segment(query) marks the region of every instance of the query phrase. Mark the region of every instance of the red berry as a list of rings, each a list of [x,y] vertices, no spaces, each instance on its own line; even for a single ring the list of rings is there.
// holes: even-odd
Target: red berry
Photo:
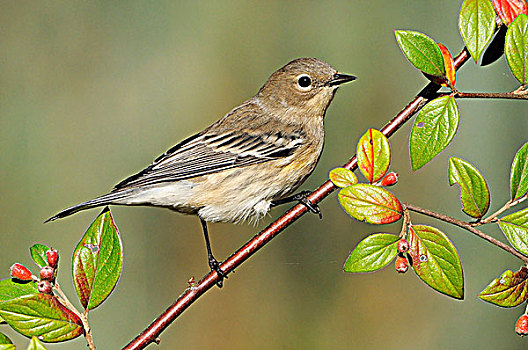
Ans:
[[[381,181],[381,186],[391,186],[397,183],[398,179],[398,174],[395,172],[389,172]]]
[[[515,332],[519,335],[524,337],[524,336],[528,335],[528,315],[526,314],[522,314],[517,321],[515,328]]]
[[[52,290],[52,286],[50,282],[47,280],[41,280],[38,285],[38,290],[40,293],[51,294]]]
[[[405,273],[408,269],[408,261],[406,257],[399,255],[396,259],[395,264],[395,268],[397,272],[401,273]]]
[[[47,251],[46,250],[46,255],[49,267],[56,268],[58,263],[59,258],[58,251],[53,248]]]
[[[18,280],[27,281],[32,280],[32,274],[30,270],[21,264],[17,263],[14,263],[10,268],[10,272],[12,277],[18,279]]]
[[[48,266],[45,266],[41,268],[40,273],[40,277],[42,280],[53,281],[55,277],[55,271],[52,267]]]
[[[407,240],[403,238],[398,241],[397,248],[398,252],[402,253],[406,253],[409,249],[409,245]]]

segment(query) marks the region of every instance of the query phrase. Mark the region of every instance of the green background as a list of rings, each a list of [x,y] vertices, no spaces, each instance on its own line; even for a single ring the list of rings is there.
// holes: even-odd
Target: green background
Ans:
[[[189,2],[163,1],[3,2],[0,12],[0,247],[0,267],[8,277],[8,267],[15,261],[31,266],[28,249],[35,241],[55,247],[61,253],[59,281],[73,300],[70,254],[98,211],[92,210],[43,226],[43,220],[69,205],[103,194],[124,178],[140,170],[175,143],[206,126],[255,93],[273,71],[296,57],[312,56],[327,61],[341,72],[357,75],[358,80],[341,88],[326,115],[327,140],[322,160],[302,189],[313,189],[327,178],[329,170],[344,163],[354,153],[356,141],[368,127],[383,127],[426,83],[426,79],[408,64],[395,42],[394,29],[410,29],[424,32],[457,54],[463,44],[457,28],[460,1],[419,1],[275,2]],[[158,349],[295,349],[410,349],[525,348],[528,342],[512,332],[523,307],[503,310],[478,300],[475,295],[506,269],[518,269],[519,261],[465,231],[413,214],[413,223],[434,224],[451,238],[461,255],[466,277],[465,301],[455,301],[429,289],[412,272],[399,276],[391,266],[375,274],[347,275],[341,269],[350,250],[366,235],[376,232],[399,232],[399,225],[375,226],[355,222],[340,209],[335,193],[321,204],[325,220],[307,214],[232,274],[222,289],[214,288],[180,317],[162,336]],[[132,339],[185,289],[191,275],[198,279],[208,270],[198,218],[173,213],[166,209],[113,207],[112,212],[122,235],[125,250],[124,272],[114,293],[102,306],[91,313],[91,324],[98,349],[118,349]],[[392,169],[400,174],[400,182],[392,190],[400,199],[463,219],[456,188],[448,187],[447,160],[450,154],[470,161],[484,174],[492,192],[491,212],[509,199],[509,168],[515,151],[527,140],[528,123],[526,102],[459,100],[461,119],[458,134],[450,147],[422,169],[412,174],[408,154],[409,124],[391,138],[393,156]],[[518,86],[503,60],[482,69],[470,62],[460,71],[457,87],[463,91],[511,91]],[[288,207],[275,209],[257,225],[212,224],[210,228],[215,255],[222,260]],[[83,338],[49,349],[86,349]],[[27,341],[0,326],[22,349]],[[490,227],[485,231],[504,240],[498,228]]]

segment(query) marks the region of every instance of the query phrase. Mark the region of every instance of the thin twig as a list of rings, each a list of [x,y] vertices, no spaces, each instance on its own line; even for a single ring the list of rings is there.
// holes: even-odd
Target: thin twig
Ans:
[[[408,210],[404,210],[403,214],[403,221],[401,231],[399,237],[402,238],[406,238],[407,230],[408,232],[408,227],[411,223],[409,211]]]
[[[155,341],[163,331],[169,325],[195,301],[204,293],[215,285],[218,278],[216,271],[211,271],[192,287],[187,289],[182,295],[142,332],[126,346],[122,350],[143,349],[149,344]],[[302,204],[298,204],[280,217],[248,242],[219,266],[226,274],[240,265],[268,243],[273,238],[307,212],[307,207]],[[408,105],[385,126],[381,130],[384,135],[389,137],[402,127],[407,121],[437,93],[440,87],[433,83],[429,83]],[[307,197],[312,203],[317,204],[335,190],[333,183],[328,180]],[[471,56],[465,47],[454,60],[456,69],[460,68]],[[357,168],[356,156],[354,156],[342,167],[352,170]]]
[[[80,318],[83,325],[85,339],[86,339],[88,346],[90,350],[95,350],[96,348],[93,339],[91,331],[91,327],[89,326],[88,317],[88,309],[82,315],[69,300],[65,294],[61,289],[58,283],[55,281],[53,288],[58,294],[57,299],[66,307],[74,313]]]
[[[522,202],[528,198],[528,194],[527,194],[522,197],[514,201],[510,200],[502,207],[488,217],[484,219],[472,224],[473,226],[477,226],[490,223],[490,222],[497,221],[497,217],[505,211],[518,204]]]
[[[470,232],[487,241],[511,254],[520,259],[526,264],[528,264],[528,257],[520,253],[514,249],[510,246],[492,237],[477,229],[469,223],[460,220],[441,214],[434,212],[430,210],[421,208],[411,204],[405,204],[405,208],[412,211],[423,214],[460,227]]]
[[[511,92],[502,92],[504,93],[499,92],[493,93],[471,92],[463,92],[457,91],[454,95],[455,98],[469,98],[492,99],[519,99],[528,100],[528,91],[523,91],[519,92],[519,89]]]

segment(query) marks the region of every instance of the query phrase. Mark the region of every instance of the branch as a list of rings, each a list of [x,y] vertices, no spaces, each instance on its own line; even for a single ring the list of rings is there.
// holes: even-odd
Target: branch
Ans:
[[[511,247],[477,229],[469,223],[441,214],[409,204],[404,204],[406,209],[432,217],[440,220],[460,227],[474,234],[483,239],[504,250],[518,258],[522,260],[526,264],[528,264],[528,257],[520,253]]]
[[[469,98],[492,99],[521,99],[528,100],[528,91],[522,90],[514,90],[516,91],[501,93],[491,93],[469,92],[467,93],[458,91],[453,95],[457,98]]]
[[[497,217],[505,211],[516,205],[517,205],[527,199],[528,199],[528,193],[522,197],[514,201],[513,200],[509,200],[505,205],[485,219],[484,219],[472,224],[472,226],[477,226],[485,224],[492,222],[498,221]]]
[[[87,342],[87,345],[90,350],[95,350],[96,348],[93,339],[91,330],[88,319],[88,310],[81,314],[69,300],[65,294],[61,289],[58,283],[56,281],[53,287],[58,294],[57,299],[67,308],[77,315],[81,319],[83,326],[85,338]]]
[[[157,342],[158,335],[203,294],[214,286],[219,278],[215,271],[211,271],[193,286],[184,291],[175,303],[168,308],[140,334],[126,346],[122,350],[143,349],[152,342]],[[299,203],[284,214],[244,245],[219,266],[225,274],[229,273],[239,266],[286,228],[307,212],[307,207]],[[384,135],[389,137],[402,127],[417,111],[433,98],[438,91],[440,86],[430,82],[410,103],[387,124],[380,130]],[[336,189],[332,182],[328,180],[308,196],[309,200],[315,204],[320,202]],[[460,68],[471,56],[465,47],[455,59],[455,69]],[[353,156],[343,167],[352,171],[357,168],[356,156]]]

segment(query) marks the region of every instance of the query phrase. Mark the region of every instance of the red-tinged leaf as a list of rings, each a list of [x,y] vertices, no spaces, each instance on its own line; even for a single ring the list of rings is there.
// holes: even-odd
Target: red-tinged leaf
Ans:
[[[337,186],[338,187],[344,188],[357,183],[357,178],[354,173],[350,170],[343,168],[335,168],[330,171],[329,177],[333,184]]]
[[[465,0],[462,5],[459,17],[459,30],[470,53],[476,63],[484,49],[491,39],[493,35],[495,27],[495,13],[492,5],[489,0]]]
[[[345,272],[355,273],[362,272],[370,272],[378,270],[389,264],[397,254],[397,244],[400,239],[398,235],[380,233],[370,235],[360,242],[350,254],[345,263],[343,268]]]
[[[463,207],[463,211],[467,214],[475,218],[482,218],[489,208],[490,202],[490,193],[485,179],[475,167],[469,163],[461,159],[452,156],[449,160],[449,182],[452,187],[456,182],[460,187],[460,196]]]
[[[47,350],[37,337],[33,336],[27,350]]]
[[[123,257],[121,241],[118,230],[115,224],[108,208],[105,208],[88,229],[74,251],[73,262],[73,277],[77,293],[80,301],[85,309],[93,309],[102,303],[110,294],[115,287],[121,274]]]
[[[441,51],[444,62],[445,70],[445,76],[451,85],[452,86],[454,86],[456,81],[456,71],[454,63],[454,61],[451,54],[445,45],[438,43],[438,45]],[[443,84],[441,85],[447,87],[447,84]]]
[[[448,146],[454,137],[458,128],[459,118],[458,108],[454,97],[450,96],[442,96],[431,101],[423,107],[416,119],[411,132],[410,143],[410,152],[412,169],[416,170],[422,167],[430,161]]]
[[[0,302],[0,316],[16,331],[27,337],[38,336],[42,341],[49,342],[59,342],[76,338],[84,332],[80,318],[60,303],[57,298],[49,294],[38,293]]]
[[[520,14],[509,27],[506,34],[505,43],[505,55],[510,69],[512,73],[522,85],[528,84],[528,16],[524,14]]]
[[[347,213],[358,220],[364,221],[368,223],[377,224],[386,224],[391,223],[400,219],[402,215],[402,208],[401,204],[393,194],[385,189],[377,186],[365,184],[357,184],[340,190],[338,194],[339,202]]]
[[[417,275],[428,285],[434,289],[442,293],[457,299],[463,299],[464,293],[464,280],[462,266],[457,252],[454,246],[445,234],[439,230],[433,227],[422,225],[414,225],[410,228],[408,237],[409,247],[408,253],[412,260],[412,266]]]
[[[528,190],[528,141],[518,150],[516,154],[512,163],[510,175],[510,181],[511,199],[513,200],[523,196],[527,194]]]
[[[499,16],[502,22],[507,25],[511,24],[516,18],[519,14],[523,13],[528,15],[528,8],[526,0],[492,0],[496,12]]]
[[[525,267],[521,267],[521,269],[515,273],[510,270],[505,271],[500,277],[495,279],[478,295],[480,299],[502,307],[514,307],[519,305],[528,299],[528,269]]]
[[[357,156],[358,166],[360,170],[370,183],[376,182],[385,175],[390,165],[390,145],[388,139],[379,131],[375,129],[369,129],[359,140],[357,148]]]
[[[499,226],[510,243],[516,250],[528,256],[528,208],[524,209],[506,216],[502,218],[498,221]]]
[[[34,262],[41,268],[48,265],[47,259],[46,256],[46,251],[50,249],[46,246],[38,243],[30,247],[30,254]]]

